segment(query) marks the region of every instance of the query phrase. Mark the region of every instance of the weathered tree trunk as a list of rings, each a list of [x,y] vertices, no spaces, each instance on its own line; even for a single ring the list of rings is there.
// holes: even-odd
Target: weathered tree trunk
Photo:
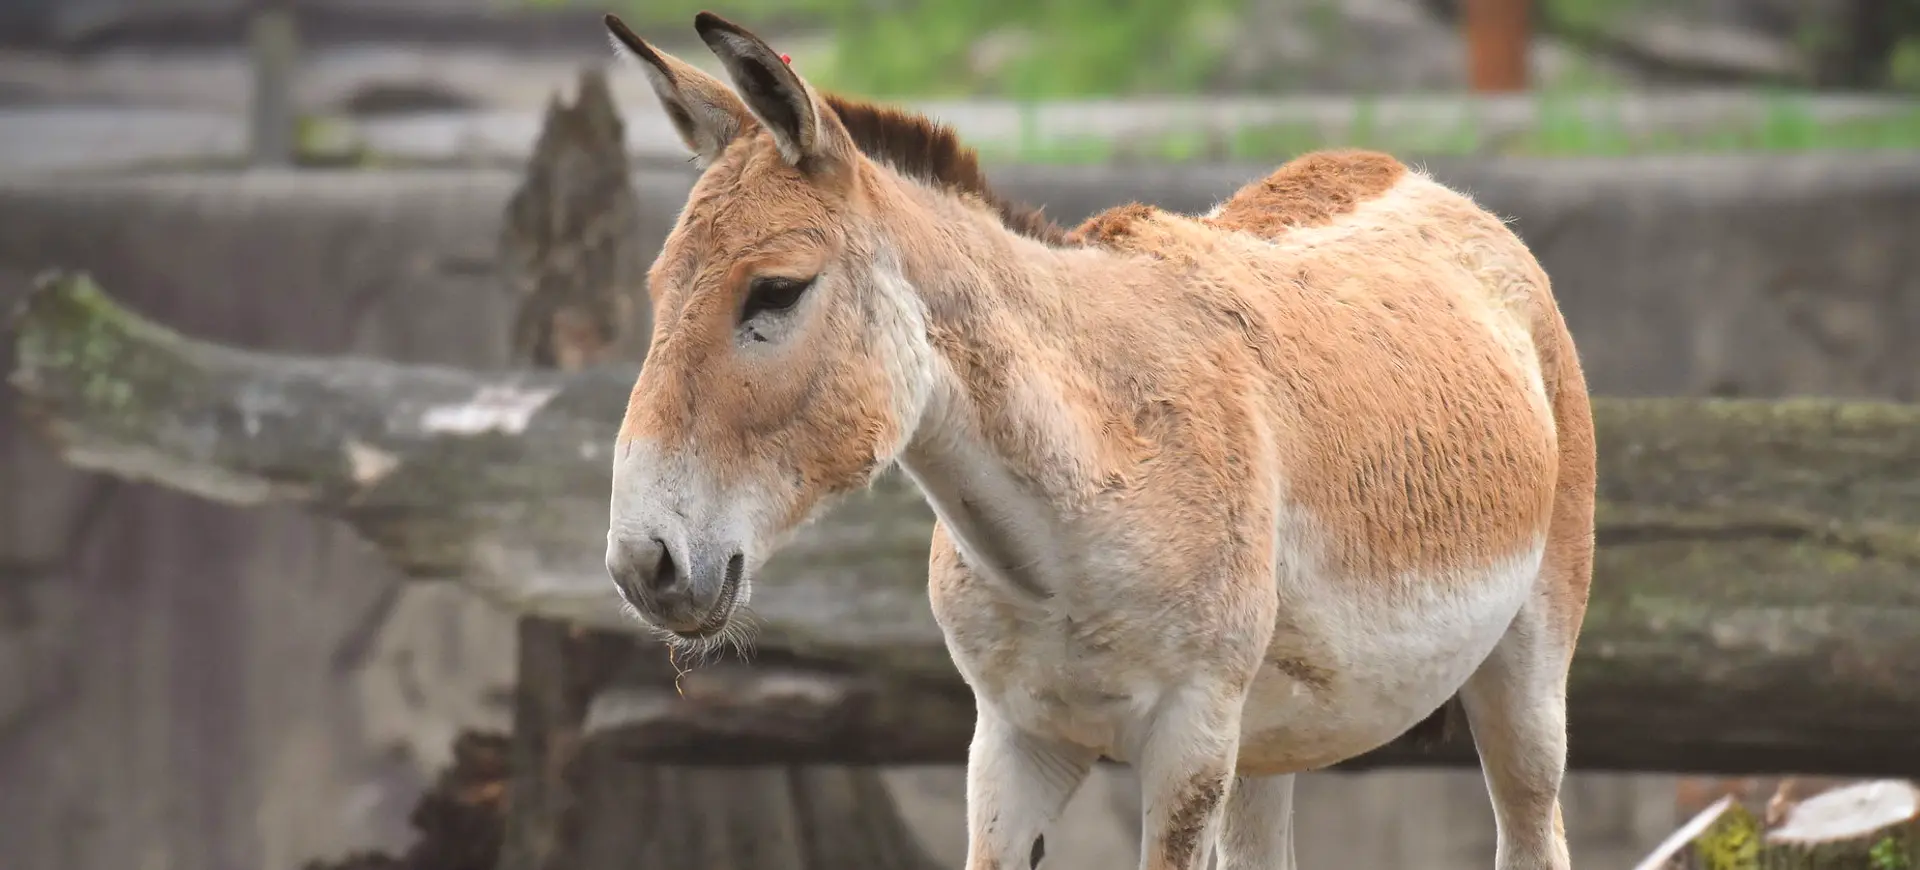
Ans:
[[[538,863],[524,863],[509,852],[502,868],[711,868],[715,870],[826,870],[846,867],[925,870],[934,865],[894,809],[893,799],[874,768],[796,765],[769,758],[756,765],[699,766],[670,764],[671,756],[632,753],[602,726],[610,686],[643,686],[660,697],[672,697],[675,670],[658,644],[632,636],[572,630],[553,620],[525,620],[522,641],[525,666],[519,692],[533,714],[516,721],[516,740],[543,742],[552,768],[543,772],[541,790],[548,812],[534,819],[513,812],[508,821],[527,841],[549,844]],[[542,685],[556,678],[564,681],[557,692]],[[557,636],[529,638],[528,633],[552,631]]]
[[[589,71],[580,76],[580,93],[572,106],[553,96],[522,183],[509,202],[499,242],[499,258],[521,299],[512,334],[514,358],[534,368],[574,371],[588,365],[618,361],[623,341],[630,346],[636,330],[634,285],[644,272],[625,240],[637,232],[637,199],[628,179],[623,127],[601,74]],[[525,615],[519,620],[510,788],[500,870],[540,870],[578,866],[581,835],[599,820],[630,832],[635,826],[617,816],[595,820],[581,801],[582,782],[598,772],[580,767],[581,727],[590,700],[605,679],[605,657],[589,640],[576,637],[565,622],[542,615]]]
[[[1920,407],[1872,402],[1594,399],[1600,454],[1597,577],[1570,688],[1571,762],[1577,768],[1743,774],[1920,775],[1920,447]],[[20,317],[13,384],[68,462],[238,503],[291,502],[350,523],[413,577],[456,578],[507,606],[613,632],[643,633],[620,614],[602,563],[611,446],[633,371],[469,373],[445,368],[265,355],[195,342],[120,309],[82,278],[51,276],[30,297]],[[620,683],[591,700],[589,724],[632,756],[701,764],[954,762],[965,758],[971,706],[927,607],[924,582],[930,513],[909,485],[893,474],[808,527],[757,579],[758,661],[696,670],[683,681],[689,700],[647,684]],[[1430,755],[1389,747],[1347,765],[1472,763],[1463,740]],[[638,658],[662,658],[657,647],[636,647]]]
[[[929,865],[874,769],[777,766],[731,769],[665,766],[654,760],[622,759],[584,728],[591,704],[634,653],[665,654],[656,642],[579,631],[558,618],[535,614],[521,618],[513,743],[514,775],[500,870],[590,870],[633,867],[698,867],[719,870],[825,870],[829,868],[922,868]],[[632,188],[621,121],[602,73],[588,71],[575,104],[551,103],[524,182],[511,200],[500,242],[501,258],[522,296],[513,336],[515,356],[532,367],[570,370],[644,358],[650,322],[644,283],[649,252],[639,250],[639,204]],[[672,688],[674,673],[644,668],[626,675],[659,693]]]

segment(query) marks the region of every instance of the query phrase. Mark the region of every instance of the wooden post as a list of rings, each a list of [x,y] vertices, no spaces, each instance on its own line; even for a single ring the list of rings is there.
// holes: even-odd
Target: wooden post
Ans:
[[[1531,0],[1464,0],[1462,21],[1469,62],[1470,87],[1476,92],[1489,93],[1522,91],[1528,87],[1528,59],[1531,33],[1530,16]]]
[[[294,163],[296,115],[293,94],[294,81],[299,52],[293,0],[252,0],[249,15],[249,46],[252,76],[248,161],[255,166],[287,166]]]

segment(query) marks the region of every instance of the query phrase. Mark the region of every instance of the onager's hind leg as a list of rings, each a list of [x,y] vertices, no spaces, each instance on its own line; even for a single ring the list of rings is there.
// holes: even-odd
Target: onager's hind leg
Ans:
[[[1236,777],[1229,796],[1217,854],[1216,870],[1295,870],[1293,839],[1293,793],[1295,778],[1293,774],[1257,777]]]
[[[967,797],[969,836],[966,870],[1032,870],[1040,865],[1044,848],[1039,841],[1091,770],[1098,756],[1090,751],[1048,742],[1013,728],[981,705],[967,767]]]
[[[1537,595],[1524,606],[1494,651],[1462,688],[1460,696],[1474,738],[1493,805],[1497,827],[1496,870],[1570,870],[1570,859],[1558,802],[1566,755],[1566,685],[1572,642],[1551,611],[1546,595]]]

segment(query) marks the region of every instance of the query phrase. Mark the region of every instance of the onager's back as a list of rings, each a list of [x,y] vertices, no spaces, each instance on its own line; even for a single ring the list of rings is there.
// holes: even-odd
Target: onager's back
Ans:
[[[898,463],[937,512],[929,570],[933,609],[980,710],[969,765],[970,870],[1016,870],[1039,861],[1041,836],[1100,755],[1136,764],[1144,791],[1143,868],[1291,867],[1291,775],[1359,755],[1411,730],[1437,727],[1456,695],[1474,731],[1497,813],[1500,869],[1567,867],[1557,800],[1565,753],[1565,682],[1592,571],[1593,427],[1576,354],[1538,263],[1495,216],[1382,154],[1310,154],[1247,186],[1204,218],[1127,205],[1066,231],[989,191],[970,152],[927,120],[817,93],[756,36],[707,13],[695,25],[739,91],[653,49],[609,18],[705,169],[650,275],[657,330],[620,435],[609,536],[608,567],[626,601],[671,639],[698,646],[729,636],[751,597],[753,576],[786,535],[832,500]]]

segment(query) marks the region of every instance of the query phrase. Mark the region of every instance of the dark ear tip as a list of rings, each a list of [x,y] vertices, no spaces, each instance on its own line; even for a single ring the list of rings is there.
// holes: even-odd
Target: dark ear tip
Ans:
[[[614,37],[636,55],[645,60],[658,64],[658,59],[654,51],[627,25],[616,14],[608,13],[603,18],[605,25]]]
[[[695,29],[704,41],[711,41],[715,35],[722,33],[759,41],[743,27],[713,12],[704,10],[695,15]]]

